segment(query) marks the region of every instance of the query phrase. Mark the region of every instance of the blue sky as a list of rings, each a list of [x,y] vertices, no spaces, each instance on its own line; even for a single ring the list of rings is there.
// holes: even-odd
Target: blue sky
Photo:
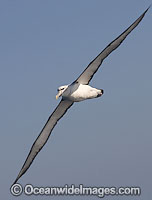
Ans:
[[[87,0],[82,1],[58,0],[29,0],[24,1],[14,0],[0,0],[0,23],[1,27],[0,36],[0,89],[1,93],[0,114],[1,125],[0,130],[1,134],[0,144],[1,198],[6,199],[16,199],[9,193],[9,188],[15,179],[25,160],[34,141],[48,118],[59,102],[55,98],[58,86],[72,82],[101,51],[106,45],[114,39],[123,31],[151,4],[151,0],[130,0],[126,1],[118,0],[113,1]],[[87,186],[141,186],[142,194],[138,199],[148,199],[152,198],[151,185],[151,171],[152,167],[151,154],[152,128],[151,123],[152,103],[152,79],[151,50],[152,42],[151,37],[152,33],[151,18],[152,9],[150,9],[141,23],[127,38],[122,45],[103,62],[102,66],[91,82],[92,86],[104,89],[104,95],[100,98],[75,104],[58,124],[54,130],[48,142],[36,158],[28,171],[19,181],[23,186],[28,183],[39,186],[63,186],[67,184],[74,184],[78,185],[82,183]],[[86,199],[91,197],[53,197],[52,199]],[[27,197],[23,195],[24,199],[51,199],[46,196]],[[114,197],[108,199],[136,199],[135,197]],[[97,199],[97,197],[90,198]]]

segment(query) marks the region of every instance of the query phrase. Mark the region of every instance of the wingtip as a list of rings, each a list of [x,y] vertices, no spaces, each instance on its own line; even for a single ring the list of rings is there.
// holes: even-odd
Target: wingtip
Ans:
[[[152,5],[151,3],[150,5],[143,13],[140,17],[143,18],[148,11]]]
[[[20,177],[18,175],[17,177],[13,183],[12,186],[17,183],[17,182]]]
[[[12,186],[16,184],[18,179],[17,179],[13,182]]]
[[[146,14],[148,10],[149,10],[152,5],[151,3],[148,8],[145,10],[144,14]]]

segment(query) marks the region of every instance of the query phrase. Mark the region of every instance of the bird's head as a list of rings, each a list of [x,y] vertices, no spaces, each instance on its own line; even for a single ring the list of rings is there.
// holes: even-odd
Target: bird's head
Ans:
[[[56,96],[56,99],[58,99],[68,87],[68,85],[63,85],[65,86],[61,86],[57,89],[58,93]]]

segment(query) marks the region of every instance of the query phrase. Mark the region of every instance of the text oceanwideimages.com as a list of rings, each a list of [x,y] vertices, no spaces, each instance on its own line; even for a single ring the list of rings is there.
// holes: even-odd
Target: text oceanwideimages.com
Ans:
[[[82,184],[81,184],[77,186],[73,184],[71,185],[67,185],[67,184],[62,187],[54,187],[56,186],[48,187],[42,187],[34,186],[30,184],[28,184],[23,187],[22,185],[18,184],[14,184],[10,189],[12,195],[16,196],[20,196],[21,194],[30,195],[48,195],[52,196],[63,195],[71,196],[76,195],[85,196],[83,195],[96,196],[102,198],[105,196],[112,195],[110,196],[116,195],[120,195],[120,196],[124,195],[129,196],[138,196],[141,194],[141,190],[140,187],[99,187],[85,186]]]

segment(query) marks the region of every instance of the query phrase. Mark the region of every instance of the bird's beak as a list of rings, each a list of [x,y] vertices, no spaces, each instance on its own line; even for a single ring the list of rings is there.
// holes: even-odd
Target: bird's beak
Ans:
[[[56,96],[56,101],[62,94],[60,90]]]
[[[58,94],[57,96],[56,94],[56,101],[59,97]]]

